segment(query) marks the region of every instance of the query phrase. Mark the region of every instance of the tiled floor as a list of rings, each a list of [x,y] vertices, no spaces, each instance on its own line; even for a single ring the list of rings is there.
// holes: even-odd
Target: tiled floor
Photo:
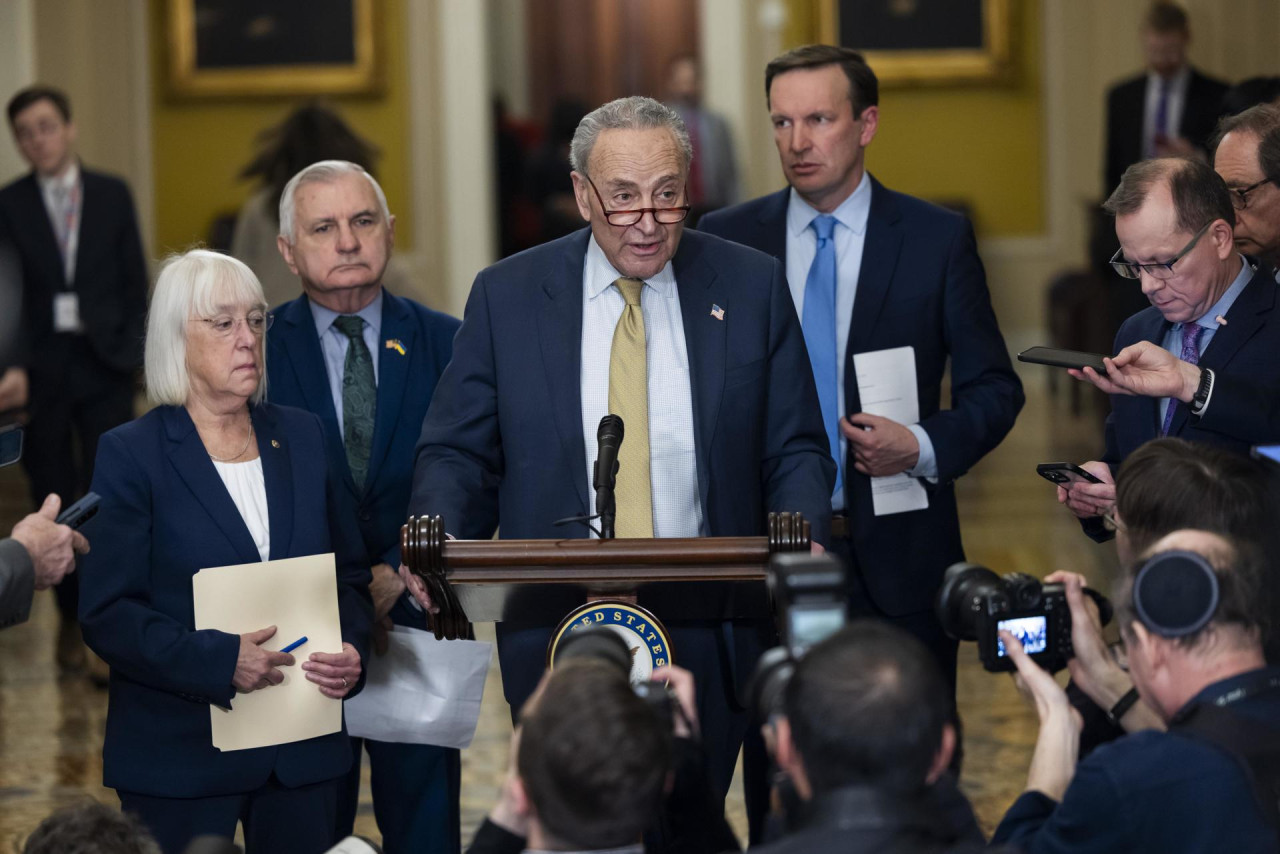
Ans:
[[[87,796],[115,804],[115,794],[101,787],[101,741],[106,709],[106,696],[81,679],[59,679],[51,659],[56,620],[51,593],[40,593],[30,623],[0,633],[0,850],[11,850],[54,808]],[[1091,459],[1101,441],[1097,417],[1074,418],[1043,392],[1044,374],[1037,370],[1026,375],[1029,402],[1011,436],[960,483],[960,501],[968,558],[1002,572],[1017,570],[1041,576],[1057,568],[1072,568],[1096,575],[1107,570],[1113,558],[1111,548],[1092,544],[1054,501],[1051,487],[1034,474],[1034,465],[1041,461]],[[984,827],[989,831],[1022,788],[1036,730],[1035,719],[1007,677],[983,673],[971,644],[961,648],[959,703],[965,723],[966,757],[963,785],[974,802]],[[484,708],[473,746],[463,754],[463,815],[464,841],[495,799],[505,770],[510,726],[495,663],[490,672]],[[25,508],[25,488],[19,471],[0,470],[0,529],[7,532]],[[366,787],[357,831],[378,838]],[[728,803],[730,818],[740,833],[744,823],[741,798],[735,794]],[[481,626],[482,636],[491,636],[491,627]]]

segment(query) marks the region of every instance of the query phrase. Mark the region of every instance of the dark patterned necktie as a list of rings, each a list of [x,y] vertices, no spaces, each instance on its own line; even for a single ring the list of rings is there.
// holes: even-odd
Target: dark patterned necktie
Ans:
[[[344,315],[335,319],[334,325],[350,339],[344,365],[342,391],[344,444],[352,477],[358,489],[363,490],[369,463],[376,405],[376,384],[371,354],[363,338],[364,320],[358,316]]]
[[[1205,328],[1198,324],[1192,323],[1183,326],[1182,339],[1181,359],[1193,365],[1197,365],[1200,356],[1198,342]],[[1171,427],[1176,408],[1182,404],[1177,398],[1170,398],[1165,417],[1160,433],[1161,436],[1168,436]]]

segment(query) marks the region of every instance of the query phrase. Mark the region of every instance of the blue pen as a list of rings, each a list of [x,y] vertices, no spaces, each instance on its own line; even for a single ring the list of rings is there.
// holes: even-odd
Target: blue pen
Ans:
[[[308,636],[303,636],[279,651],[283,653],[289,653],[308,641]]]

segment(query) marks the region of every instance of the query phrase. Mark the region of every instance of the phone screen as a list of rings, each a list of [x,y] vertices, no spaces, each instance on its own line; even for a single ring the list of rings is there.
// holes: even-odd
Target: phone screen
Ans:
[[[1043,652],[1047,649],[1047,617],[1043,615],[1036,616],[1015,618],[998,621],[998,630],[1008,631],[1018,638],[1027,654],[1035,654]],[[1003,642],[997,636],[997,657],[1005,657],[1006,651]]]
[[[1255,455],[1261,458],[1269,460],[1280,465],[1280,445],[1262,445],[1260,446],[1255,446],[1254,451]]]

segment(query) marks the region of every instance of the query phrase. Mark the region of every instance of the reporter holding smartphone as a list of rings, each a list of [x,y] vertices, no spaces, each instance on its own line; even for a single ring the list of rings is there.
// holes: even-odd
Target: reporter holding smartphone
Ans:
[[[75,569],[75,555],[89,552],[89,543],[82,534],[56,522],[61,502],[57,494],[49,494],[40,510],[27,516],[15,526],[10,537],[0,540],[0,629],[25,622],[29,615],[35,591],[54,586]]]

